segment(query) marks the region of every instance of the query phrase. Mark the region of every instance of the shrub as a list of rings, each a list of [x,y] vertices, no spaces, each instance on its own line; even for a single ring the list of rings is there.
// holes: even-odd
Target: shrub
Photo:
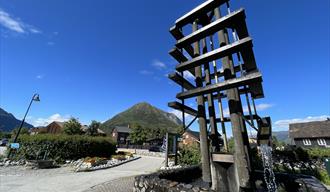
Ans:
[[[77,119],[73,118],[70,119],[70,120],[64,123],[63,128],[64,133],[69,134],[67,135],[71,135],[82,134],[81,125],[78,121]]]
[[[19,150],[15,152],[15,158],[22,158],[30,160],[41,159],[45,156],[49,159],[55,160],[59,162],[63,162],[65,160],[73,160],[89,156],[96,157],[109,157],[114,154],[116,149],[114,144],[111,138],[107,137],[94,137],[79,135],[59,135],[43,134],[41,135],[36,135],[30,136],[26,135],[22,135],[17,139],[21,146]]]
[[[200,163],[201,162],[201,158],[200,149],[198,145],[190,145],[188,146],[184,146],[179,150],[178,163],[182,165],[196,165]]]

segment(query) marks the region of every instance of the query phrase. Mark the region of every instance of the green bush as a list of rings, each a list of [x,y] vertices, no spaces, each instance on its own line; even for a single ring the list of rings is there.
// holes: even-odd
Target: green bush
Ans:
[[[201,158],[200,149],[198,145],[190,145],[188,146],[184,146],[179,150],[178,163],[181,165],[195,165],[200,164],[201,160]]]
[[[21,135],[18,139],[20,146],[19,150],[14,153],[14,158],[19,159],[23,158],[29,160],[42,159],[45,155],[49,159],[55,160],[58,162],[62,162],[65,160],[73,160],[89,156],[94,157],[109,157],[116,152],[116,148],[111,138],[107,137],[94,137],[79,135],[69,135],[61,134],[57,135],[45,134],[40,135]]]

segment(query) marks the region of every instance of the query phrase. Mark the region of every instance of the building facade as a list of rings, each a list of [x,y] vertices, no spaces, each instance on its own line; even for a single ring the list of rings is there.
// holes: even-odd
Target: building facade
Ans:
[[[318,121],[302,123],[298,123],[290,124],[289,127],[289,135],[290,139],[292,139],[294,145],[298,146],[299,147],[313,147],[330,148],[330,119],[328,119],[324,121]]]
[[[114,129],[113,129],[111,134],[115,142],[116,140],[117,144],[130,144],[129,139],[129,134],[131,133],[131,129],[129,127],[121,126],[115,126]]]

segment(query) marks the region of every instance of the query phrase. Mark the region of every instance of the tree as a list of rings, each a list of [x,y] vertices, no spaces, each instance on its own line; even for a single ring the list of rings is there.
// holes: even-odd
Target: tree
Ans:
[[[63,128],[64,133],[69,134],[67,135],[71,135],[82,134],[81,125],[76,118],[71,118],[70,120],[64,123]]]
[[[143,127],[138,124],[133,124],[132,127],[132,133],[131,131],[129,138],[130,136],[131,141],[135,144],[143,144],[146,140],[148,136],[148,132]]]
[[[20,133],[20,135],[25,134],[29,134],[29,129],[30,128],[22,127]],[[19,128],[16,128],[12,130],[11,135],[13,138],[15,137],[17,133]]]
[[[98,130],[101,124],[101,123],[94,120],[93,120],[89,126],[87,130],[87,134],[91,136],[96,136],[98,134]]]

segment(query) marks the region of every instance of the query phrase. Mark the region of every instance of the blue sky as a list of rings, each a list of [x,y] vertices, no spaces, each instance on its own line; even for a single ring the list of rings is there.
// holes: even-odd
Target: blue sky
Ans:
[[[40,94],[41,102],[35,103],[32,107],[27,121],[36,125],[41,125],[53,120],[64,120],[72,116],[86,124],[93,120],[103,121],[138,102],[146,101],[166,111],[172,111],[167,106],[167,102],[175,99],[175,95],[180,89],[166,78],[166,74],[174,70],[176,62],[167,54],[175,42],[168,31],[176,19],[203,1],[199,0],[161,1],[144,0],[134,1],[74,0],[70,1],[58,0],[41,1],[37,0],[11,1],[0,0],[0,106],[17,117],[22,118],[31,97],[35,92]],[[242,7],[246,8],[247,20],[249,32],[254,40],[254,50],[258,66],[263,74],[263,82],[266,98],[256,101],[261,115],[271,115],[275,130],[285,130],[288,123],[293,122],[325,119],[330,113],[330,79],[329,0],[316,0],[312,2],[305,0],[279,1],[271,0],[265,1],[231,0],[232,10]]]

